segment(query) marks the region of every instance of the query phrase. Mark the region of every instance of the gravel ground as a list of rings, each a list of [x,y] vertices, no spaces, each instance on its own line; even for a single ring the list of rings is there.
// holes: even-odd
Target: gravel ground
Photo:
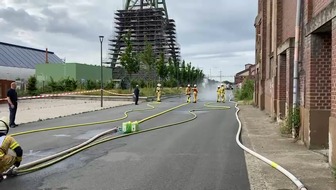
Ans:
[[[20,125],[20,124],[33,122],[60,117],[99,110],[104,109],[125,105],[133,104],[133,102],[127,101],[104,101],[102,108],[100,104],[100,100],[77,100],[55,99],[34,99],[32,100],[23,100],[19,101],[18,109],[16,116],[16,123]],[[7,104],[0,104],[0,116],[9,116],[9,110]]]

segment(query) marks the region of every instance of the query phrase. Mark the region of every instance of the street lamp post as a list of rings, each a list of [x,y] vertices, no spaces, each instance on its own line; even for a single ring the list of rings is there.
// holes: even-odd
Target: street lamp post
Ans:
[[[101,93],[101,107],[103,107],[103,68],[102,64],[103,62],[102,58],[103,60],[102,55],[102,44],[104,36],[99,36],[99,38],[101,45],[101,91],[100,89]]]

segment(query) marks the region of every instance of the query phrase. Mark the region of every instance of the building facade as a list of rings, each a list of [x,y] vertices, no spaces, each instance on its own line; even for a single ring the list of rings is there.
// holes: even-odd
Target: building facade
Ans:
[[[0,42],[0,79],[7,80],[15,80],[19,79],[22,80],[26,80],[35,73],[35,66],[38,64],[51,64],[62,63],[63,61],[53,52],[48,51],[48,49],[43,50],[11,44],[3,42]]]
[[[83,83],[88,80],[96,81],[100,81],[101,79],[101,66],[83,64],[75,63],[65,63],[63,64],[40,64],[36,66],[36,70],[35,74],[39,85],[40,85],[51,80],[51,77],[54,81],[58,81],[62,79],[70,78]],[[112,73],[111,68],[103,67],[103,77],[104,83],[105,83],[112,80]]]
[[[236,85],[241,84],[244,80],[248,79],[253,80],[255,80],[256,72],[256,65],[252,64],[246,64],[244,70],[241,71],[235,74],[234,80],[234,84]]]
[[[333,0],[301,0],[301,7],[299,7],[300,23],[297,29],[299,33],[297,58],[298,62],[298,87],[296,92],[300,109],[300,118],[301,124],[299,137],[309,149],[314,149],[329,148],[329,161],[331,165],[336,166],[336,51],[336,47],[333,47],[336,42],[336,2]],[[272,115],[274,119],[284,119],[288,114],[288,110],[292,108],[294,91],[293,86],[295,46],[295,39],[297,7],[297,0],[258,0],[258,14],[255,20],[256,36],[256,62],[259,66],[256,84],[255,101],[259,108]]]

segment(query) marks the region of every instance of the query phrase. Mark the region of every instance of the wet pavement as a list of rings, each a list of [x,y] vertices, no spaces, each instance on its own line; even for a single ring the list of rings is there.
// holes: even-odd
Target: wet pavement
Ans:
[[[273,190],[297,190],[296,186],[284,175],[264,162],[245,152],[235,143],[235,136],[238,128],[238,124],[234,115],[234,103],[225,103],[232,109],[219,111],[212,111],[206,110],[197,112],[198,118],[192,122],[108,142],[91,148],[50,167],[22,176],[8,180],[0,184],[0,188],[11,189],[57,189],[184,189]],[[280,134],[279,125],[271,121],[265,113],[250,105],[239,105],[241,110],[239,115],[243,125],[242,139],[245,146],[279,164],[295,176],[310,190],[336,190],[336,184],[327,161],[327,156],[306,149],[304,145]],[[21,102],[17,120],[22,124],[18,127],[11,130],[11,134],[34,129],[89,122],[109,120],[123,117],[126,110],[142,108],[148,108],[146,103],[142,103],[138,106],[129,105],[133,102],[111,102],[110,106],[115,108],[107,109],[108,103],[103,102],[106,107],[102,110],[90,112],[100,108],[100,101],[69,100],[54,102],[47,100],[40,101],[32,100],[30,104]],[[74,146],[105,130],[111,129],[125,121],[142,119],[185,102],[184,98],[175,98],[164,101],[152,110],[132,112],[127,119],[116,122],[30,134],[16,137],[24,149],[24,163],[41,158]],[[178,121],[184,120],[191,117],[188,111],[192,109],[202,108],[207,99],[195,104],[191,104],[154,119],[145,122],[141,127],[143,129]],[[53,119],[30,123],[36,120],[32,115],[44,112],[46,118],[56,118]],[[0,114],[8,114],[7,105],[0,105]]]

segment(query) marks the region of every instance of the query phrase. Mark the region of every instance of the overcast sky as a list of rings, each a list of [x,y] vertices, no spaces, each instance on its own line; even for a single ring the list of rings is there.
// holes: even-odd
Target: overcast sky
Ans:
[[[122,8],[123,0],[0,0],[0,41],[41,49],[47,48],[61,58],[66,58],[66,62],[75,62],[91,64],[100,64],[100,48],[99,35],[104,35],[103,50],[103,56],[107,59],[108,38],[113,37],[114,17],[115,11]],[[220,72],[226,76],[231,76],[244,69],[244,65],[248,63],[254,63],[254,22],[257,12],[257,0],[213,0],[209,1],[203,0],[166,0],[168,8],[169,17],[176,20],[177,40],[181,47],[182,58],[187,62],[191,62],[193,66],[201,68],[207,76],[211,73],[212,76],[219,76]],[[233,78],[221,78],[232,80]]]

